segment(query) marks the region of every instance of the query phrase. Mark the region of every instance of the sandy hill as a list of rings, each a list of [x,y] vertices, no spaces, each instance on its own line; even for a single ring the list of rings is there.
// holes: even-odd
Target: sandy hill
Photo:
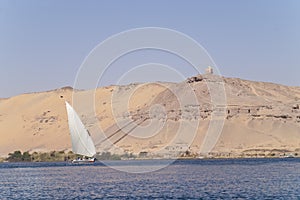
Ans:
[[[110,86],[87,91],[76,91],[69,87],[46,92],[20,95],[6,99],[0,99],[0,156],[5,156],[10,152],[17,150],[34,151],[71,150],[71,145],[65,107],[65,101],[72,103],[92,136],[98,151],[109,151],[117,153],[131,152],[137,154],[141,152],[166,157],[182,152],[188,151],[195,154],[208,153],[219,156],[275,155],[290,152],[300,152],[300,87],[291,87],[270,83],[248,81],[234,78],[225,78],[212,75],[198,75],[180,83],[161,83],[135,84],[123,86]]]

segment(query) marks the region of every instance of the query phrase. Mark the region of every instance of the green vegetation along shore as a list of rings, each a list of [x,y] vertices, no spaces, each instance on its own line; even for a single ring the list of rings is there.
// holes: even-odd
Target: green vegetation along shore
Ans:
[[[31,153],[27,152],[22,152],[18,150],[19,151],[14,151],[13,153],[9,153],[7,158],[2,158],[2,161],[15,162],[50,162],[65,161],[69,160],[74,159],[78,156],[77,155],[71,152],[58,151],[44,152],[35,152]]]
[[[70,161],[77,158],[82,156],[75,154],[71,151],[67,152],[63,151],[40,152],[35,152],[31,153],[27,151],[28,152],[22,152],[18,150],[8,154],[8,157],[4,158],[0,158],[0,162],[55,162]],[[138,157],[134,155],[126,153],[126,154],[119,155],[115,154],[111,154],[110,152],[104,152],[100,154],[95,155],[96,159],[101,160],[113,160],[130,159],[134,159]]]
[[[64,151],[39,152],[32,152],[34,153],[26,152],[22,152],[18,150],[8,154],[8,157],[4,158],[0,158],[0,162],[57,162],[70,161],[77,158],[82,156],[75,154],[71,151],[66,152]],[[192,154],[191,152],[187,151],[175,156],[168,158],[175,159],[197,159],[201,158],[212,159],[222,159],[245,158],[271,158],[294,157],[299,157],[300,155],[296,152],[291,152],[281,151],[280,150],[281,154],[269,153],[270,154],[257,153],[256,151],[249,153],[240,155],[228,154],[222,154],[212,153],[206,156],[201,156],[197,154]],[[102,152],[101,154],[99,153],[95,156],[97,160],[119,160],[142,159],[166,159],[166,157],[157,156],[153,155],[150,155],[146,152],[141,152],[137,155],[130,153],[126,153],[121,155],[115,154],[108,152]]]

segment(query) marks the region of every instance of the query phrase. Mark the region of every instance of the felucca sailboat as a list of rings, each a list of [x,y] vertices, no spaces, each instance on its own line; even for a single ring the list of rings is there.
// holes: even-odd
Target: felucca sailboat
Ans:
[[[79,158],[72,161],[72,163],[86,163],[95,162],[95,158],[94,157],[96,153],[95,146],[89,133],[80,119],[78,115],[73,108],[67,101],[66,104],[66,108],[68,117],[68,121],[71,138],[72,144],[72,152],[83,156],[83,158]]]

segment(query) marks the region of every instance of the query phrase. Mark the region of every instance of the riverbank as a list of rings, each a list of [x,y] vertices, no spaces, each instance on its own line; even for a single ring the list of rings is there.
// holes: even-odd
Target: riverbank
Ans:
[[[22,152],[18,150],[11,153],[9,153],[7,157],[2,157],[0,158],[0,162],[54,162],[71,161],[78,158],[78,157],[82,157],[81,155],[75,154],[71,151],[65,152],[66,151],[61,151],[39,152]],[[99,160],[124,160],[137,159],[140,157],[135,155],[126,153],[121,155],[115,154],[113,154],[109,152],[103,152],[100,154],[95,155],[96,159]]]
[[[0,162],[25,162],[55,162],[66,161],[74,159],[79,155],[77,155],[70,151],[68,152],[61,151],[41,152],[33,152],[31,153],[27,151],[28,152],[22,152],[18,150],[11,153],[10,152],[6,158],[0,158]]]
[[[203,156],[195,154],[190,155],[185,153],[178,156],[161,156],[138,154],[139,155],[129,154],[124,154],[120,155],[116,154],[112,154],[109,152],[104,152],[95,156],[97,160],[140,160],[163,159],[173,159],[186,160],[191,159],[189,160],[198,159],[242,159],[273,158],[300,158],[300,154],[297,152],[291,152],[279,154],[265,154],[261,153],[247,154],[234,154],[226,153],[228,154],[215,153],[211,153],[207,155]],[[35,152],[31,153],[27,152],[16,151],[9,154],[8,157],[0,157],[0,163],[3,162],[57,162],[70,161],[77,158],[82,156],[75,154],[71,151],[67,152],[63,151],[39,152]]]

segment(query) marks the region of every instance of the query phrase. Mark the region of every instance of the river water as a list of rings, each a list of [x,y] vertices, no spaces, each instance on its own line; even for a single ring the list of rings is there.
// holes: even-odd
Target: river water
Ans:
[[[211,160],[178,160],[164,168],[148,173],[129,173],[117,170],[109,166],[117,166],[124,169],[137,169],[143,166],[157,166],[168,162],[169,161],[157,160],[108,161],[109,167],[98,161],[94,164],[84,165],[75,165],[68,163],[0,163],[0,199],[285,199],[300,199],[300,159],[292,158],[294,159],[249,159]]]

